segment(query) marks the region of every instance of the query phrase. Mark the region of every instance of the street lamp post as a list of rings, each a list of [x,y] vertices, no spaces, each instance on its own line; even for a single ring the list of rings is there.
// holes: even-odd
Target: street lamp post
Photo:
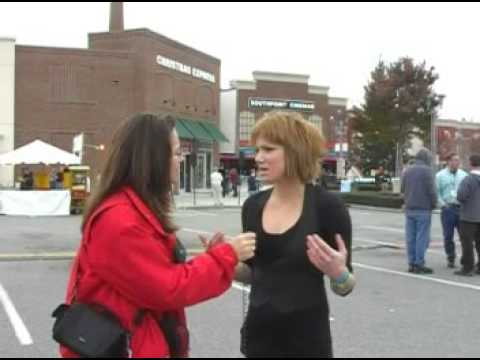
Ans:
[[[198,158],[198,154],[199,146],[198,142],[195,138],[193,141],[193,147],[191,157],[193,173],[193,203],[194,207],[196,207],[197,203],[197,193],[196,189],[197,183],[196,185],[197,179]]]
[[[395,177],[397,178],[401,176],[401,159],[402,161],[401,147],[400,143],[397,138],[395,154],[396,154],[395,165]],[[399,116],[398,115],[397,113],[400,107],[399,101],[399,90],[397,90],[397,98],[395,106],[395,116]]]
[[[337,177],[342,178],[346,176],[346,155],[348,151],[348,142],[347,138],[348,132],[348,128],[347,119],[342,116],[344,110],[338,109],[336,113],[337,117],[332,115],[330,118],[331,128],[334,133],[335,152],[337,161]]]
[[[99,151],[104,151],[106,146],[102,144],[98,145],[86,144],[84,141],[85,137],[84,133],[81,133],[74,138],[73,143],[73,153],[77,155],[80,159],[80,163],[83,163],[84,157],[87,148],[88,149],[93,149]]]
[[[431,138],[430,149],[432,153],[433,161],[432,165],[435,172],[438,170],[438,149],[437,138],[436,115],[435,110],[433,106],[439,98],[436,94],[433,99],[427,99],[427,109],[430,113],[430,126],[431,124],[430,130]]]
[[[81,151],[80,158],[80,162],[82,163],[84,159],[86,151],[86,149],[92,149],[98,151],[103,151],[105,150],[105,146],[103,144],[99,145],[85,144],[83,144],[82,153]]]
[[[86,144],[85,143],[84,148],[88,148],[100,151],[104,151],[105,150],[105,146],[103,144],[99,145],[96,145]]]

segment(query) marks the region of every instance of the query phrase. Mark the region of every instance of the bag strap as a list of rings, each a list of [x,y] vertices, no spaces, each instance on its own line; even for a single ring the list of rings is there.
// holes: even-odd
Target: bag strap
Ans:
[[[86,224],[83,230],[80,246],[77,253],[74,264],[72,268],[72,275],[73,275],[71,284],[69,285],[69,289],[68,293],[73,295],[68,300],[69,305],[77,301],[78,289],[81,278],[81,266],[80,262],[83,254],[86,254],[86,244],[85,237],[90,233],[93,221],[104,209],[99,209],[94,212]]]
[[[102,213],[110,208],[109,206],[99,206],[92,214],[86,223],[84,228],[82,232],[82,236],[80,246],[76,257],[75,262],[72,268],[72,272],[73,276],[71,284],[69,285],[69,289],[68,293],[73,295],[71,299],[68,299],[70,304],[77,299],[78,291],[79,284],[81,279],[81,261],[82,255],[86,256],[87,250],[86,252],[87,245],[86,238],[90,233],[94,222],[97,217]]]
[[[90,232],[94,220],[99,214],[106,209],[100,209],[92,215],[90,220],[86,224],[82,237],[81,243],[72,269],[72,282],[69,286],[68,294],[72,294],[71,298],[67,300],[70,305],[76,302],[78,298],[78,290],[82,274],[81,273],[81,257],[86,255],[86,248],[87,246],[85,238]],[[130,337],[136,329],[141,325],[148,311],[144,309],[139,309],[136,313],[132,322],[131,332],[129,330]]]
[[[78,288],[80,281],[81,274],[80,273],[80,260],[83,250],[83,241],[82,239],[82,243],[75,258],[74,263],[72,267],[72,278],[67,293],[69,294],[69,298],[67,299],[67,303],[70,305],[76,302],[78,293]]]

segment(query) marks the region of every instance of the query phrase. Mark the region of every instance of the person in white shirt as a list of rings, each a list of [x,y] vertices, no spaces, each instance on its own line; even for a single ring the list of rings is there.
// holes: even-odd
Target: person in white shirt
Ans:
[[[457,259],[456,245],[454,240],[456,229],[460,236],[460,215],[461,205],[457,198],[458,190],[464,179],[468,177],[468,173],[461,169],[461,160],[458,154],[452,153],[447,158],[448,162],[447,167],[436,175],[436,183],[439,200],[439,204],[441,208],[441,221],[443,229],[445,253],[447,253],[448,267],[452,269],[456,268],[456,257]]]
[[[222,197],[222,189],[223,177],[221,173],[220,173],[218,169],[215,169],[213,173],[211,175],[211,181],[215,202],[215,206],[223,206]]]
[[[360,166],[358,163],[351,167],[347,174],[347,180],[354,182],[354,181],[362,178],[363,176],[362,171],[360,170]]]

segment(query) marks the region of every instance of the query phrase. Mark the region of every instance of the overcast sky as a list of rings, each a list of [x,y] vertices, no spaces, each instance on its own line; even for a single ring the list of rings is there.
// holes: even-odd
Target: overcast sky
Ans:
[[[387,61],[393,61],[402,56],[411,56],[419,62],[425,60],[429,66],[435,66],[440,75],[436,90],[447,96],[441,115],[446,118],[480,121],[479,93],[480,77],[480,49],[479,45],[480,25],[480,4],[458,3],[417,3],[413,4],[395,3],[276,3],[129,3],[125,4],[125,28],[146,27],[218,58],[222,60],[222,86],[227,87],[231,79],[250,80],[254,70],[287,72],[311,75],[311,84],[330,86],[331,96],[348,97],[353,105],[363,101],[363,88],[367,82],[370,72],[381,58]],[[9,3],[1,2],[0,7],[0,37],[16,37],[18,44],[64,47],[87,47],[87,32],[99,32],[108,30],[109,3]]]

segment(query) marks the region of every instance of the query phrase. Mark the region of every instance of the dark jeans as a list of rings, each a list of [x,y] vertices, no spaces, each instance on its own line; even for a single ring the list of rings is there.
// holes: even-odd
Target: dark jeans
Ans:
[[[462,263],[464,270],[468,272],[473,271],[475,267],[474,244],[476,248],[478,259],[478,268],[480,271],[480,223],[475,223],[461,222],[461,228],[460,226],[463,256],[462,257]]]
[[[456,248],[454,239],[455,233],[455,229],[460,233],[460,208],[455,206],[449,206],[442,209],[441,218],[443,230],[444,238],[444,242],[445,250],[448,260],[452,262],[456,260]]]

